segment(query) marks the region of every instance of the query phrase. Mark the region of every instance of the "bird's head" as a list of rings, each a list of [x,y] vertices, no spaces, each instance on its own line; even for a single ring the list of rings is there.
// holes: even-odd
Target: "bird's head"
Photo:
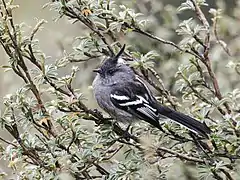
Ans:
[[[126,81],[130,80],[128,79],[133,79],[135,75],[133,71],[124,61],[121,57],[122,53],[124,52],[125,46],[124,44],[123,46],[119,52],[115,55],[105,60],[103,64],[101,65],[99,69],[96,69],[93,71],[98,73],[98,74],[96,78],[102,83],[106,85],[112,85],[116,83],[120,83]]]
[[[124,65],[124,61],[121,57],[122,53],[124,52],[125,46],[124,44],[123,46],[119,52],[118,53],[118,54],[111,57],[105,60],[103,64],[98,69],[94,69],[93,71],[98,73],[102,78],[104,78],[108,76],[113,76],[116,72],[120,72],[126,70],[126,68],[129,69],[125,63]]]

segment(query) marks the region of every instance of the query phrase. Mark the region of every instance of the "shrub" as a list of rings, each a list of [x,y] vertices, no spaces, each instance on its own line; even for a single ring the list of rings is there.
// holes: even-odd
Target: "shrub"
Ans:
[[[219,1],[218,8],[212,8],[203,0],[188,0],[177,7],[156,1],[145,3],[125,3],[111,1],[61,0],[48,3],[45,8],[55,11],[61,19],[67,17],[70,22],[82,24],[89,32],[75,39],[72,53],[64,53],[63,57],[51,63],[46,61],[47,55],[39,49],[38,41],[34,36],[44,24],[45,20],[40,20],[27,36],[23,35],[22,24],[16,24],[13,17],[13,13],[18,6],[11,1],[1,0],[0,43],[9,58],[9,63],[1,68],[13,71],[25,84],[14,93],[6,95],[3,103],[5,108],[1,116],[1,127],[9,132],[14,139],[13,141],[0,138],[8,146],[1,146],[1,152],[4,158],[21,179],[52,179],[56,178],[95,179],[170,179],[182,175],[184,179],[237,179],[239,175],[239,140],[240,92],[238,88],[240,71],[238,38],[240,30],[237,26],[240,8],[238,3],[230,15],[225,15],[224,2]],[[77,80],[81,72],[77,66],[92,60],[100,60],[117,52],[123,43],[127,43],[127,50],[124,55],[136,72],[146,80],[155,91],[160,102],[176,110],[184,112],[206,123],[213,130],[209,139],[205,140],[170,122],[164,123],[163,127],[168,133],[161,132],[145,123],[135,124],[127,135],[123,126],[115,123],[99,109],[92,109],[86,105],[87,100],[82,89],[75,87],[73,82]],[[184,15],[191,14],[191,18],[183,20],[179,19],[179,14]],[[59,74],[66,67],[71,68],[64,77]],[[145,13],[138,13],[133,9],[135,4],[137,11]],[[173,173],[177,167],[179,172]],[[161,38],[166,36],[167,40]]]

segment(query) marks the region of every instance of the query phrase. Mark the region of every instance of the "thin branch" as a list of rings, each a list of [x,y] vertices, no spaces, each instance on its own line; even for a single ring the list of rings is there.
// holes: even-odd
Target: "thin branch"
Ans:
[[[4,8],[6,12],[9,17],[8,19],[10,23],[13,33],[13,35],[12,35],[8,26],[5,27],[7,27],[7,31],[10,38],[13,44],[14,48],[16,52],[16,57],[18,65],[21,67],[24,72],[27,79],[31,86],[31,88],[30,88],[32,92],[36,98],[37,101],[44,115],[48,114],[43,104],[42,100],[40,96],[40,94],[36,86],[33,82],[27,67],[24,61],[24,59],[22,55],[21,48],[20,49],[17,40],[17,34],[13,20],[12,14],[10,10],[8,10],[6,4],[4,0],[2,0],[4,7]],[[12,57],[14,57],[13,55]]]
[[[175,100],[173,100],[171,95],[169,91],[166,89],[164,84],[158,73],[152,68],[148,68],[149,71],[151,72],[161,85],[163,90],[166,94],[167,95],[165,95],[167,99],[174,109],[176,110],[177,106],[176,102],[173,101]]]
[[[216,18],[217,14],[213,19],[213,32],[218,44],[220,44],[220,45],[226,53],[230,56],[231,56],[231,54],[227,46],[227,44],[224,44],[226,43],[222,41],[219,37],[217,30],[217,26],[219,18],[217,16]]]
[[[107,178],[110,174],[108,171],[98,164],[94,162],[92,164],[96,167],[97,171],[99,171],[101,174],[106,176]]]
[[[98,55],[94,55],[96,56],[92,56],[88,58],[84,59],[80,59],[68,58],[69,62],[88,62],[88,61],[96,58],[100,58],[102,56]]]
[[[234,179],[227,170],[226,170],[222,168],[219,170],[222,171],[225,175],[228,180],[234,180]]]
[[[147,32],[135,27],[134,29],[133,27],[133,31],[146,36],[150,38],[158,41],[164,44],[170,45],[174,47],[180,51],[183,52],[190,54],[200,59],[202,57],[186,49],[183,49],[176,44],[170,41],[166,40],[163,39]]]
[[[107,47],[110,53],[111,54],[109,54],[105,52],[105,53],[109,55],[113,55],[114,53],[113,49],[112,48],[107,41],[107,40],[103,34],[98,30],[92,22],[93,21],[91,21],[82,15],[81,14],[77,14],[72,8],[66,6],[66,3],[63,7],[63,13],[67,16],[73,18],[71,19],[76,19],[83,23],[86,26],[92,31],[97,34],[99,38],[100,38]]]
[[[7,144],[11,145],[17,148],[18,146],[15,144],[9,141],[4,139],[1,137],[0,136],[0,140],[6,143]]]
[[[199,6],[195,0],[191,0],[195,8],[195,11],[198,18],[201,22],[205,28],[206,29],[206,33],[204,45],[204,58],[202,58],[200,59],[206,67],[210,77],[212,81],[215,92],[215,96],[220,100],[224,98],[223,97],[220,91],[219,85],[215,74],[212,69],[212,67],[211,62],[209,58],[210,42],[210,27],[208,22],[204,14]],[[227,113],[231,114],[231,110],[228,104],[225,101],[224,106],[226,107],[227,111]],[[225,112],[222,113],[225,114]]]
[[[196,163],[205,164],[205,161],[202,159],[197,158],[188,156],[184,154],[179,153],[170,149],[163,147],[158,147],[157,151],[158,155],[160,153],[161,155],[161,151],[167,152],[168,153],[174,155],[179,158],[182,159],[189,161],[195,162]]]
[[[213,175],[214,178],[218,180],[224,180],[213,168],[211,171]]]

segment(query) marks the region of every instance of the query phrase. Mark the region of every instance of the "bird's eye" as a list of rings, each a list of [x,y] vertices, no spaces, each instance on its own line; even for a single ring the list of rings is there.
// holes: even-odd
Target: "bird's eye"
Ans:
[[[116,71],[116,69],[111,69],[107,72],[111,75],[113,75]]]

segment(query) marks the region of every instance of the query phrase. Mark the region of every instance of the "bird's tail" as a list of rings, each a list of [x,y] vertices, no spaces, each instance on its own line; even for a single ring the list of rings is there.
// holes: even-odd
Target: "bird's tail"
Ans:
[[[189,116],[179,112],[172,110],[169,108],[161,106],[161,107],[158,108],[160,113],[161,114],[182,125],[189,129],[189,130],[199,134],[203,136],[208,137],[208,133],[209,135],[211,132],[210,128],[204,123],[200,122]]]

